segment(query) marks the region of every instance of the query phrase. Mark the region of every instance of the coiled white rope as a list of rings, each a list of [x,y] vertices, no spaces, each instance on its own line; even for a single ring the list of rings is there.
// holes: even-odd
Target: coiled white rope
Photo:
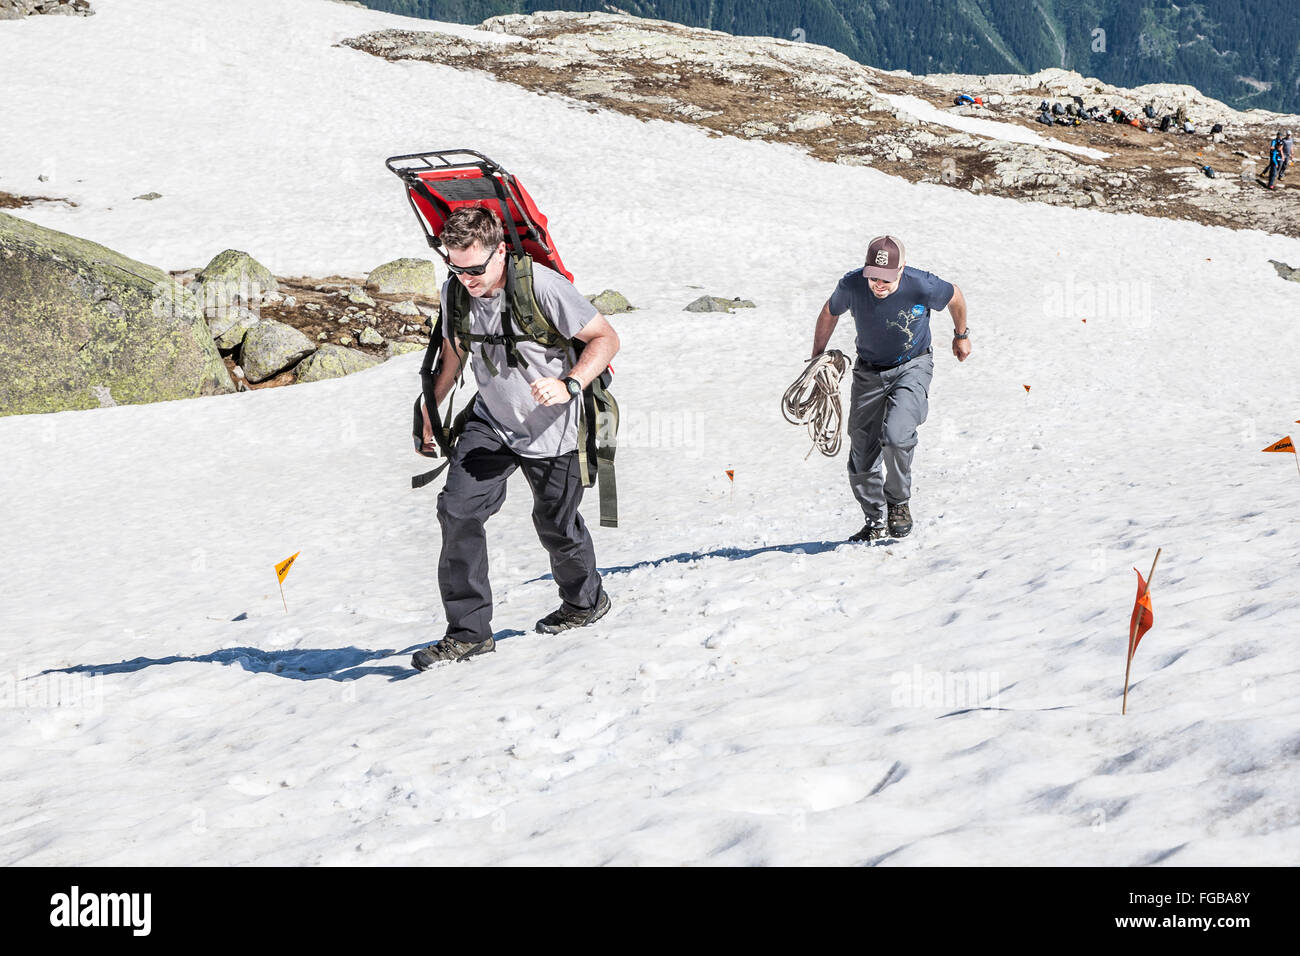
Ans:
[[[793,424],[806,424],[814,446],[827,456],[835,456],[840,448],[842,433],[842,412],[839,388],[841,378],[850,369],[850,359],[839,350],[830,350],[812,358],[797,380],[785,391],[782,401],[782,412],[786,420]]]

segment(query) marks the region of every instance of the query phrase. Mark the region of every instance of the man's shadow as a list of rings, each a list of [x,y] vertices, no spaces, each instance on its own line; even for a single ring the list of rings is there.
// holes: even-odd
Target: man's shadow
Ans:
[[[805,554],[812,555],[834,550],[845,545],[860,547],[888,547],[896,543],[891,539],[881,539],[872,542],[854,543],[843,540],[810,542],[767,546],[754,548],[721,548],[710,551],[682,552],[657,559],[653,559],[632,564],[598,569],[601,575],[620,574],[646,568],[653,568],[672,563],[686,564],[708,558],[723,558],[727,560],[741,560],[767,553]],[[552,574],[545,574],[524,583],[532,583],[553,579]]]
[[[58,673],[100,675],[132,673],[153,667],[193,662],[238,666],[251,673],[266,673],[292,680],[328,680],[347,682],[370,676],[386,677],[390,682],[409,679],[420,673],[409,665],[364,666],[369,662],[400,654],[412,654],[428,643],[418,643],[402,650],[390,649],[369,650],[353,647],[326,649],[299,648],[271,651],[250,647],[226,648],[203,655],[189,656],[178,655],[162,658],[139,657],[128,661],[102,664],[83,664],[40,671],[38,676]],[[501,630],[493,638],[498,642],[525,634],[519,630]]]

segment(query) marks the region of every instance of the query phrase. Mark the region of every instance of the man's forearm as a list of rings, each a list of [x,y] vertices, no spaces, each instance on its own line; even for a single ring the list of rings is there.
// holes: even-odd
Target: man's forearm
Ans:
[[[964,334],[967,329],[967,315],[966,302],[963,294],[958,291],[949,304],[949,311],[953,321],[955,334]]]
[[[437,405],[441,405],[451,388],[460,369],[461,363],[451,346],[444,339],[441,368],[435,382],[435,400]]]
[[[575,378],[584,388],[604,371],[618,351],[620,344],[617,335],[612,333],[595,336],[585,344],[580,358],[568,372],[566,376]]]
[[[820,312],[816,322],[812,354],[814,356],[821,354],[825,349],[838,323],[838,317],[830,313],[829,304],[825,304]]]

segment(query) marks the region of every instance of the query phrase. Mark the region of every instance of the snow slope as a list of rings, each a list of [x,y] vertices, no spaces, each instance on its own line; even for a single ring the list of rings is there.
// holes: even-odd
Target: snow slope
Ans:
[[[408,425],[419,357],[408,356],[343,380],[191,401],[0,419],[0,495],[6,503],[0,590],[0,864],[759,864],[1288,864],[1300,857],[1300,655],[1296,642],[1299,477],[1290,458],[1258,450],[1300,427],[1295,285],[1278,280],[1268,258],[1300,262],[1300,242],[1277,237],[968,195],[814,161],[791,148],[710,137],[683,124],[643,123],[430,64],[388,63],[333,44],[347,35],[413,21],[315,0],[97,0],[95,18],[34,18],[0,25],[3,126],[0,189],[70,197],[80,205],[24,208],[22,215],[167,268],[197,267],[228,246],[247,250],[279,274],[357,274],[398,255],[424,255],[421,235],[383,157],[424,148],[474,146],[521,176],[551,219],[558,244],[584,292],[615,286],[641,309],[619,317],[620,529],[592,528],[614,610],[592,630],[542,638],[530,626],[557,603],[522,483],[489,527],[499,653],[416,675],[409,653],[441,636],[434,488],[412,493]],[[913,262],[961,285],[969,301],[974,356],[961,366],[945,352],[947,315],[935,316],[936,376],[916,461],[913,536],[885,548],[841,544],[861,524],[839,459],[808,456],[806,435],[780,419],[779,396],[803,367],[819,305],[877,232],[903,235]],[[1146,575],[1157,547],[1155,621],[1136,658],[1127,718],[1118,714],[1135,565]],[[680,308],[702,292],[755,299],[754,312],[693,316]],[[283,610],[271,566],[298,550]],[[853,349],[847,318],[832,344]]]

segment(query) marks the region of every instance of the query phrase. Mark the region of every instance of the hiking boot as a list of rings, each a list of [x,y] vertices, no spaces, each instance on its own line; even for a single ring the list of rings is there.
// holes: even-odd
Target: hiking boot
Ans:
[[[494,638],[490,636],[481,642],[466,642],[449,637],[445,637],[437,643],[419,650],[412,656],[412,666],[419,671],[423,671],[442,661],[459,661],[476,655],[494,651],[495,645]]]
[[[888,506],[888,529],[891,536],[898,537],[905,537],[912,529],[912,518],[907,501]]]
[[[884,527],[868,524],[867,524],[847,540],[856,543],[871,542],[883,539],[888,536]]]
[[[593,608],[580,608],[565,602],[555,611],[538,621],[535,630],[540,633],[557,634],[568,629],[590,625],[605,615],[611,608],[611,600],[602,588],[598,596],[596,604]]]

